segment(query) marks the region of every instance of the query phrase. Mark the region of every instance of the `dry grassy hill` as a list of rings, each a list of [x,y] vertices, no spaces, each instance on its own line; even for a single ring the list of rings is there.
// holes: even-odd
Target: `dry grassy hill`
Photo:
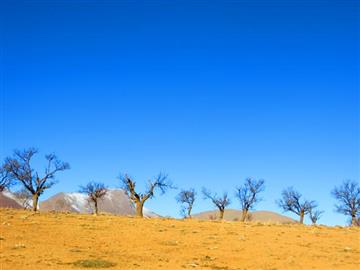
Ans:
[[[251,221],[258,222],[284,223],[295,223],[296,221],[290,218],[271,211],[255,211],[250,213]],[[224,215],[224,219],[228,221],[236,221],[241,220],[241,218],[242,212],[238,210],[232,209],[226,209]],[[214,211],[207,211],[196,214],[193,215],[194,218],[205,220],[210,220],[217,219],[218,215],[218,211],[216,210],[212,210]]]
[[[254,269],[261,270],[321,269],[325,270],[340,269],[346,270],[359,269],[360,263],[359,228],[322,227],[305,226],[294,224],[247,223],[219,221],[162,219],[158,218],[144,219],[108,215],[96,216],[83,214],[47,213],[34,214],[28,211],[9,209],[0,209],[0,270],[37,270],[84,269],[101,268],[129,270],[134,269],[142,270],[165,269],[249,270]]]

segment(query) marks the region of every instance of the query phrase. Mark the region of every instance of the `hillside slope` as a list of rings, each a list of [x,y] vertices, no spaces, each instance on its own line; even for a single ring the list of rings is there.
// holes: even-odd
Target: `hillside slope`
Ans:
[[[268,211],[253,211],[255,212],[251,212],[251,221],[260,222],[284,223],[292,223],[297,222],[291,218],[285,216],[274,212]],[[224,215],[224,219],[228,221],[233,221],[240,220],[241,218],[242,213],[240,210],[230,209],[226,209]],[[199,219],[206,220],[217,219],[218,215],[218,211],[216,210],[212,210],[214,211],[207,211],[199,213],[194,214],[193,217]]]
[[[190,269],[213,270],[296,270],[302,269],[323,270],[358,270],[360,266],[360,228],[319,227],[294,224],[272,224],[208,221],[199,220],[145,219],[106,215],[97,216],[80,214],[52,213],[33,214],[29,211],[0,209],[1,222],[0,227],[0,264],[2,270],[67,270],[86,269],[85,266],[105,266],[115,270],[149,270],[164,269],[179,270]]]

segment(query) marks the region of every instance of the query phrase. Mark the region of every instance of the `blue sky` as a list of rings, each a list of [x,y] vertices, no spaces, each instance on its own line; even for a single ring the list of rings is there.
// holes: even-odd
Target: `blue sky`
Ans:
[[[121,173],[128,173],[142,183],[160,171],[168,173],[171,180],[180,188],[195,187],[199,193],[202,186],[218,192],[227,191],[234,198],[230,208],[238,208],[239,204],[233,196],[234,188],[242,183],[246,177],[263,178],[266,182],[266,190],[257,209],[280,211],[275,203],[284,187],[293,186],[307,198],[317,200],[324,213],[321,223],[332,224],[345,224],[346,218],[333,212],[334,199],[330,196],[331,189],[346,179],[359,180],[359,7],[356,1],[245,1],[2,1],[1,13],[1,158],[11,154],[13,149],[37,146],[42,154],[53,152],[73,166],[71,170],[58,175],[59,183],[42,196],[46,198],[60,191],[77,191],[79,186],[91,180],[104,182],[111,187],[119,187],[117,176]],[[178,191],[172,191],[151,201],[146,206],[163,215],[179,216],[179,207],[174,198]],[[194,211],[208,210],[214,207],[199,195]]]

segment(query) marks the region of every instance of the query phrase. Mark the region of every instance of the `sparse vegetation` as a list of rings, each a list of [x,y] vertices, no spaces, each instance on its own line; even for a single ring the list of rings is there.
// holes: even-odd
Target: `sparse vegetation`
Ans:
[[[32,207],[31,205],[32,195],[26,188],[21,188],[20,190],[13,192],[18,201],[22,204],[21,205],[24,209],[28,209]]]
[[[213,193],[205,188],[203,188],[202,191],[203,194],[205,199],[210,199],[214,205],[218,208],[219,212],[219,219],[222,220],[224,216],[225,209],[230,203],[231,202],[229,198],[228,199],[228,195],[225,191],[222,196],[219,196],[215,193]]]
[[[187,218],[191,218],[191,213],[196,196],[196,193],[194,189],[191,189],[187,190],[183,190],[178,194],[177,198],[176,198],[178,202],[182,204],[181,210],[181,214],[185,217]]]
[[[73,265],[77,267],[90,268],[108,268],[113,267],[117,264],[104,260],[100,259],[87,259],[85,260],[79,260],[74,262]]]
[[[236,196],[239,200],[241,205],[242,213],[241,221],[245,221],[248,219],[249,211],[250,210],[255,206],[255,204],[261,200],[258,195],[260,192],[264,191],[264,180],[260,179],[260,180],[253,179],[251,178],[247,178],[243,186],[237,188]]]
[[[0,166],[0,192],[1,192],[8,188],[14,183],[12,175],[6,170],[5,165],[6,164],[4,164]]]
[[[354,227],[357,223],[357,219],[359,218],[360,210],[360,189],[359,184],[354,181],[347,180],[343,182],[341,186],[335,187],[332,193],[334,197],[339,203],[335,205],[336,211],[347,216],[351,217],[351,223]]]
[[[161,173],[153,180],[149,180],[148,185],[145,192],[141,193],[136,190],[136,182],[130,176],[126,175],[120,177],[121,183],[122,181],[123,188],[128,194],[130,199],[132,200],[136,207],[136,213],[138,217],[143,217],[143,209],[145,202],[149,199],[153,198],[156,190],[160,190],[161,194],[164,194],[168,188],[173,188],[172,183],[168,180],[167,175]]]
[[[38,150],[34,148],[30,148],[22,151],[16,150],[14,152],[14,156],[6,158],[4,168],[7,174],[13,179],[17,181],[22,184],[25,189],[29,191],[32,195],[33,205],[33,211],[37,211],[38,207],[38,201],[40,196],[45,190],[50,188],[56,183],[55,179],[55,175],[57,172],[66,170],[70,168],[69,164],[65,162],[61,162],[56,156],[55,154],[49,154],[45,156],[47,163],[44,174],[41,178],[38,172],[34,172],[34,170],[31,164],[32,159],[38,152]]]
[[[283,198],[276,202],[278,203],[278,204],[285,212],[288,211],[292,212],[296,214],[300,217],[300,221],[299,219],[300,224],[303,224],[304,220],[304,216],[310,213],[311,210],[317,206],[315,202],[315,201],[302,200],[301,198],[302,196],[299,192],[295,191],[292,187],[290,187],[282,191],[282,197]]]
[[[87,194],[89,202],[91,202],[94,206],[94,212],[97,216],[98,214],[98,201],[102,199],[107,193],[108,189],[107,188],[103,183],[95,182],[90,182],[85,186],[81,186],[79,192]]]
[[[320,218],[321,216],[324,212],[325,211],[322,211],[314,209],[310,209],[309,214],[310,220],[311,220],[313,225],[315,225]]]

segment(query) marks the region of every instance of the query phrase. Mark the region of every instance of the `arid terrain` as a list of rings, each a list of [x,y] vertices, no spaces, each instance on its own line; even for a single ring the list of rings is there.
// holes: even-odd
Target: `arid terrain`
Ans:
[[[106,215],[97,216],[82,214],[48,213],[33,214],[32,212],[12,209],[0,209],[0,229],[1,233],[0,244],[0,270],[43,269],[84,269],[88,268],[129,269],[216,269],[243,270],[258,269],[269,270],[292,269],[344,269],[348,270],[360,268],[360,228],[327,227],[323,226],[304,226],[296,224],[245,223],[224,221],[182,220],[154,218],[144,219]]]

